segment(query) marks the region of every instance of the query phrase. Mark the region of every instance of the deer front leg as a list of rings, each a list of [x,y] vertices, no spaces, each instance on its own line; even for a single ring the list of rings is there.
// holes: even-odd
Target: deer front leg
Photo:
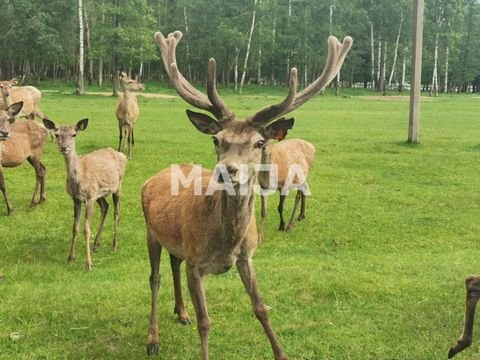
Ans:
[[[182,293],[181,284],[181,278],[180,267],[182,260],[174,256],[175,255],[170,254],[170,260],[173,280],[175,297],[175,303],[174,314],[177,314],[179,322],[185,325],[192,323],[189,316],[185,309]]]
[[[93,206],[94,200],[92,199],[87,199],[86,203],[86,207],[84,225],[85,252],[86,264],[86,270],[91,272],[92,268],[92,263],[90,251],[90,224],[93,210]]]
[[[280,221],[279,230],[281,231],[285,231],[285,223],[283,215],[283,209],[284,203],[286,196],[281,194],[280,197],[278,208],[279,215],[280,217]]]
[[[118,124],[119,126],[119,141],[118,152],[123,151],[122,148],[123,133],[124,129],[120,120]]]
[[[7,215],[12,215],[14,210],[8,198],[7,192],[6,190],[3,172],[3,170],[0,165],[0,190],[2,191],[5,201],[7,208]]]
[[[125,126],[126,130],[126,136],[125,134],[127,145],[127,158],[130,159],[131,159],[131,154],[132,136],[133,126],[129,124]]]
[[[108,210],[109,205],[105,199],[105,198],[102,197],[97,199],[97,204],[99,205],[101,214],[100,213],[100,218],[96,235],[94,243],[93,250],[95,252],[97,251],[100,245],[101,234],[102,232],[105,220]]]
[[[146,347],[148,355],[154,355],[158,353],[159,347],[159,332],[157,320],[157,298],[160,285],[160,275],[159,271],[160,265],[162,247],[154,237],[151,232],[147,228],[147,241],[151,270],[151,274],[149,280],[151,292],[151,309],[150,324],[147,335],[147,342]]]
[[[462,336],[455,345],[451,347],[448,354],[448,358],[452,358],[454,355],[463,350],[471,345],[473,336],[473,327],[474,321],[475,309],[480,297],[480,277],[471,276],[466,278],[465,282],[466,288],[465,316],[464,323],[464,330]]]
[[[257,287],[255,269],[254,269],[252,260],[249,256],[248,258],[239,258],[236,265],[245,288],[251,300],[255,315],[262,325],[270,341],[275,360],[283,360],[287,359],[280,346],[273,330],[269,322],[266,309],[264,305]]]
[[[189,292],[197,317],[197,327],[199,332],[202,350],[202,360],[208,360],[208,337],[210,329],[210,322],[207,309],[204,289],[203,284],[203,277],[199,270],[195,265],[190,265],[187,261],[187,279]]]
[[[76,249],[76,243],[79,231],[80,218],[81,206],[81,201],[77,200],[74,200],[74,220],[72,232],[72,239],[68,260],[71,263],[75,261],[75,257],[76,257],[75,253]]]

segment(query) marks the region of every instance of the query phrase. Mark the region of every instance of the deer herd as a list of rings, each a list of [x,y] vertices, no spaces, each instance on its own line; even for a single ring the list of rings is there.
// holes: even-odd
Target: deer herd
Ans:
[[[288,231],[292,229],[299,204],[301,209],[297,221],[305,219],[308,174],[314,161],[315,147],[309,142],[299,139],[284,140],[296,120],[284,117],[305,103],[326,87],[337,75],[352,44],[352,39],[347,36],[341,44],[333,35],[328,38],[328,54],[322,74],[302,91],[297,92],[297,71],[295,67],[290,70],[288,94],[281,102],[264,107],[241,121],[218,94],[216,83],[216,61],[212,57],[208,63],[206,95],[189,83],[179,70],[176,58],[176,48],[183,36],[178,30],[165,37],[161,32],[155,33],[154,40],[159,48],[167,76],[180,97],[188,104],[204,112],[186,110],[187,117],[198,131],[211,136],[218,163],[212,171],[202,169],[200,173],[201,191],[197,194],[191,182],[172,193],[173,167],[164,169],[146,181],[141,190],[141,202],[146,225],[147,245],[150,263],[151,312],[146,344],[148,356],[159,353],[159,329],[157,321],[157,301],[160,284],[160,260],[163,247],[169,254],[173,280],[175,301],[174,312],[181,324],[190,324],[191,320],[185,308],[182,294],[180,264],[185,261],[187,285],[196,316],[197,327],[200,338],[202,359],[208,359],[208,341],[210,322],[207,309],[203,279],[208,274],[221,274],[236,266],[245,290],[250,298],[254,314],[261,324],[270,342],[275,360],[287,358],[270,324],[258,287],[252,257],[257,247],[263,239],[267,206],[267,194],[278,190],[280,194],[278,209],[280,219],[279,230]],[[92,251],[97,251],[109,206],[106,198],[111,194],[114,208],[114,232],[112,248],[117,249],[120,191],[127,164],[127,159],[131,159],[134,142],[134,126],[139,114],[136,92],[144,89],[144,85],[122,72],[119,77],[123,90],[115,109],[119,130],[119,149],[104,148],[79,156],[75,149],[76,136],[87,129],[88,119],[79,120],[75,125],[59,125],[43,114],[39,107],[42,93],[33,86],[19,86],[20,78],[0,82],[0,188],[4,197],[8,215],[13,215],[13,208],[6,191],[3,168],[20,166],[26,159],[35,170],[36,183],[30,206],[34,207],[45,201],[45,181],[46,169],[41,160],[49,131],[54,136],[66,167],[66,189],[74,204],[74,223],[68,262],[74,262],[82,203],[86,207],[83,231],[85,246],[86,269],[90,271],[93,265],[90,252],[90,224],[95,201],[100,207],[100,217]],[[480,297],[480,277],[467,277],[466,283],[467,292],[464,333],[448,354],[449,358],[471,345],[475,307]],[[289,190],[296,190],[295,203],[287,224],[283,216],[284,201]],[[260,226],[257,231],[255,212],[255,185],[260,185],[261,212]],[[181,165],[176,168],[184,177],[193,172],[194,165]],[[213,180],[217,190],[209,193],[207,186]],[[16,120],[22,116],[29,120]]]

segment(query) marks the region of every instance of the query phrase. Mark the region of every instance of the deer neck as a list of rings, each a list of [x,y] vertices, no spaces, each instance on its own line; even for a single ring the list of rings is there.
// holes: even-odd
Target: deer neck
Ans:
[[[79,182],[80,173],[80,169],[78,165],[78,156],[76,152],[75,147],[72,147],[70,152],[68,154],[64,154],[64,158],[66,167],[67,175],[67,183],[72,184],[78,184]]]
[[[222,191],[218,193],[219,199],[219,205],[218,209],[220,222],[219,227],[219,236],[223,238],[227,243],[233,244],[238,244],[244,240],[247,231],[254,211],[254,205],[255,195],[253,189],[253,185],[257,178],[254,175],[249,181],[247,190],[242,195],[236,186],[236,195],[229,195],[227,191]]]
[[[2,93],[2,97],[4,105],[4,107],[5,109],[9,107],[11,105],[10,96],[6,95],[7,94]]]
[[[131,101],[136,97],[135,93],[129,90],[125,89],[124,90],[124,99],[126,103],[130,102]]]

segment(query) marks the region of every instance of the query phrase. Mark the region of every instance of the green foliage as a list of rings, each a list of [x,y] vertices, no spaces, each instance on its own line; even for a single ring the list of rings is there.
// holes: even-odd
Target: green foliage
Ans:
[[[343,96],[334,96],[328,91],[295,112],[296,124],[288,136],[304,138],[316,145],[317,155],[309,180],[312,194],[307,200],[307,218],[288,233],[278,233],[277,196],[270,198],[265,239],[254,256],[260,289],[266,304],[272,307],[268,316],[288,357],[294,359],[442,359],[463,327],[464,276],[478,272],[480,203],[478,169],[480,150],[478,119],[478,97],[448,96],[422,101],[422,144],[414,146],[406,144],[408,97],[373,97],[365,91],[343,90]],[[99,253],[93,254],[94,271],[84,272],[84,243],[79,239],[76,264],[67,265],[73,215],[72,202],[65,190],[65,164],[54,143],[48,141],[43,160],[47,168],[47,201],[36,210],[28,207],[34,184],[34,172],[28,164],[5,171],[7,185],[16,213],[7,218],[4,203],[0,202],[0,272],[5,276],[0,285],[0,359],[135,359],[144,357],[150,307],[149,268],[139,190],[145,180],[171,163],[194,162],[210,168],[216,163],[210,139],[195,130],[184,115],[185,104],[177,98],[139,98],[141,113],[136,127],[133,159],[129,162],[122,189],[119,249],[115,254],[110,251],[114,214],[108,213]],[[269,343],[254,315],[235,269],[226,274],[206,277],[207,302],[212,323],[210,345],[211,359],[272,359]],[[90,117],[89,128],[77,137],[77,149],[82,154],[106,146],[117,147],[118,136],[114,108],[116,99],[108,96],[77,96],[44,90],[42,110],[59,123],[73,124],[81,118]],[[160,353],[161,359],[199,359],[200,349],[196,325],[182,326],[173,319],[173,293],[168,256],[164,251],[161,269],[162,281],[159,299]],[[226,102],[242,117],[285,96],[285,89],[249,86],[241,96],[221,90]],[[474,338],[474,344],[460,356],[464,359],[477,359],[480,352],[480,338]],[[191,316],[195,318],[184,282],[186,305]],[[99,212],[95,208],[92,229],[96,228]],[[291,194],[286,203],[290,212],[294,200]],[[157,85],[156,92],[168,93]],[[14,331],[21,336],[15,341]],[[150,91],[155,84],[146,84]]]

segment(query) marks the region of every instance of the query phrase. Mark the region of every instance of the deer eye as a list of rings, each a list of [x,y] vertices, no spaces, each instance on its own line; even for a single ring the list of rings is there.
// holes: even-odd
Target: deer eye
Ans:
[[[214,137],[212,137],[213,143],[215,146],[219,146],[219,142],[218,138]]]
[[[255,147],[261,149],[259,148],[263,148],[266,144],[266,141],[262,139],[262,140],[257,141],[257,144],[256,142]]]
[[[72,135],[72,137],[76,137],[77,134],[76,133]]]

